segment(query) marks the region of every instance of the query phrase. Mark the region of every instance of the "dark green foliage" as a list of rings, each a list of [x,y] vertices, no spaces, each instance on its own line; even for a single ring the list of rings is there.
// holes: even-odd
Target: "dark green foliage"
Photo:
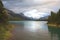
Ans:
[[[7,16],[8,13],[4,7],[1,1],[1,0],[0,1],[0,23],[6,23],[8,20],[8,14]]]
[[[58,24],[60,24],[60,8],[58,12],[57,11],[56,22]]]
[[[48,21],[48,23],[59,24],[60,24],[60,9],[57,13],[51,12],[51,16],[49,16]]]
[[[56,20],[56,13],[52,12],[51,11],[51,16],[49,16],[48,21],[48,22],[52,23],[53,21],[53,24]]]

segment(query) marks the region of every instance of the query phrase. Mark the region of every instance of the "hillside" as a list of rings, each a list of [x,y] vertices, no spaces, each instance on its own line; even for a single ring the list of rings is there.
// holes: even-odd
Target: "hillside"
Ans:
[[[6,9],[8,12],[9,20],[17,21],[15,20],[19,21],[20,20],[40,20],[38,21],[42,20],[46,20],[47,18],[48,17],[43,17],[39,19],[35,19],[24,16],[24,14],[22,13],[18,14],[10,10]]]

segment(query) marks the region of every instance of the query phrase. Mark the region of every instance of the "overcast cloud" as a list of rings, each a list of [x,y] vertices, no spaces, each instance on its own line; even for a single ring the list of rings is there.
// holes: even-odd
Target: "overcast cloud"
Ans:
[[[60,7],[60,0],[3,0],[3,3],[5,7],[17,13],[19,13],[26,10],[30,10],[35,9],[41,12],[45,12],[49,13],[51,11],[57,11]]]

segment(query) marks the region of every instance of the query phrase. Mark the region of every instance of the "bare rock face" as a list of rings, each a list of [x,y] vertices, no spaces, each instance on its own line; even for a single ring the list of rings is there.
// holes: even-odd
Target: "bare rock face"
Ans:
[[[4,23],[8,21],[8,13],[4,7],[1,0],[0,1],[0,24],[1,22]]]

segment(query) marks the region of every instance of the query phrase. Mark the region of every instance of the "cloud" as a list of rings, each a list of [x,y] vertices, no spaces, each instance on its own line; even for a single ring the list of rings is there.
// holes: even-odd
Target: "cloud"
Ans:
[[[48,12],[49,13],[51,11],[57,11],[60,7],[60,0],[3,0],[3,3],[5,7],[17,13],[27,10],[33,9],[37,9],[39,11],[44,12]]]
[[[32,10],[31,10],[23,12],[25,16],[36,19],[38,19],[42,17],[48,16],[50,14],[41,12],[37,11],[39,10],[34,9]]]

